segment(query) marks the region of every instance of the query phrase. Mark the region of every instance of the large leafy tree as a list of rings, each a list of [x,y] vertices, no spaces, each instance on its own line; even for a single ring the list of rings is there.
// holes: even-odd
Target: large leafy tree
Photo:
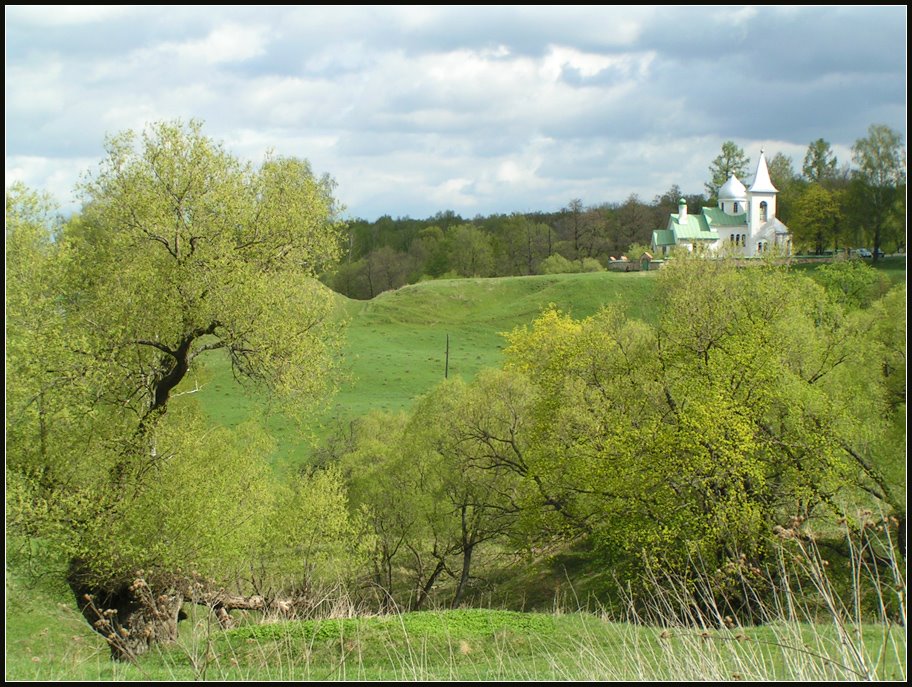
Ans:
[[[459,275],[467,277],[481,277],[490,276],[494,266],[494,256],[491,238],[487,233],[472,224],[460,224],[449,231],[447,238],[450,254],[450,265]]]
[[[838,230],[841,226],[841,210],[838,200],[838,194],[817,183],[813,183],[806,186],[794,201],[791,216],[792,227],[796,242],[804,245],[813,246],[816,253],[820,255],[827,246],[835,246],[838,240]]]
[[[513,214],[502,221],[495,242],[498,264],[497,275],[535,275],[538,264],[547,255],[546,244],[549,227],[518,214]]]
[[[469,385],[459,380],[446,380],[419,401],[408,417],[380,414],[369,415],[356,424],[349,444],[338,458],[349,482],[353,508],[361,509],[373,531],[374,543],[372,576],[377,589],[383,590],[382,605],[394,600],[417,610],[424,606],[442,580],[452,578],[456,584],[450,604],[456,606],[463,602],[480,555],[493,540],[504,540],[513,533],[521,506],[523,459],[528,438],[522,431],[530,395],[526,381],[501,371],[487,371]]]
[[[854,161],[857,166],[854,176],[856,183],[856,191],[865,200],[862,204],[864,211],[862,221],[872,235],[875,261],[877,261],[884,236],[884,231],[890,226],[892,217],[905,205],[899,202],[903,198],[906,179],[906,154],[901,134],[884,125],[871,125],[868,130],[868,136],[856,141],[852,148]]]
[[[446,516],[450,507],[439,498],[441,479],[436,463],[426,461],[427,454],[413,452],[410,438],[406,433],[408,419],[403,415],[375,412],[364,417],[354,424],[348,439],[336,456],[347,481],[353,510],[361,512],[371,533],[370,577],[379,596],[379,607],[390,610],[403,606],[417,610],[423,606],[446,568],[454,541],[452,524]]]
[[[439,493],[433,495],[434,501],[449,506],[444,513],[450,523],[452,543],[446,548],[460,559],[459,572],[451,571],[456,580],[456,589],[450,605],[457,608],[464,599],[479,550],[492,541],[506,537],[513,532],[522,499],[519,469],[526,449],[522,428],[531,396],[529,386],[521,379],[500,371],[486,371],[470,384],[457,380],[448,380],[422,399],[414,411],[409,429],[416,462],[432,463],[439,478]]]
[[[867,393],[860,388],[865,378],[857,372],[866,357],[866,326],[846,313],[847,305],[810,280],[769,264],[744,271],[731,262],[681,258],[666,266],[661,275],[661,314],[657,328],[628,320],[611,310],[579,322],[550,309],[529,329],[513,331],[507,353],[508,367],[531,378],[539,398],[526,424],[532,437],[522,468],[539,490],[538,513],[550,512],[566,523],[566,531],[589,537],[617,564],[635,565],[644,555],[684,574],[695,562],[721,572],[729,562],[748,560],[760,563],[769,552],[775,525],[787,525],[793,516],[816,517],[841,511],[843,500],[858,485],[895,511],[899,492],[879,468],[896,448],[895,443],[869,441],[863,422],[887,381]],[[896,381],[895,333],[891,327],[882,349],[894,386]]]
[[[339,231],[331,180],[315,178],[306,161],[268,156],[258,169],[243,163],[203,134],[200,122],[154,124],[139,136],[129,131],[107,140],[107,157],[80,188],[84,209],[51,241],[17,210],[6,232],[13,251],[8,289],[10,400],[7,417],[9,462],[17,488],[17,522],[46,523],[42,535],[51,536],[71,559],[70,582],[85,608],[106,603],[117,609],[117,626],[104,626],[124,654],[141,652],[151,640],[170,638],[177,610],[189,587],[179,571],[191,569],[229,582],[272,507],[263,476],[271,443],[261,430],[208,428],[193,404],[204,355],[218,349],[230,359],[235,375],[285,403],[286,410],[297,415],[330,386],[336,329],[331,294],[314,278],[339,255]],[[152,608],[136,603],[137,587],[128,583],[139,568],[167,606]]]

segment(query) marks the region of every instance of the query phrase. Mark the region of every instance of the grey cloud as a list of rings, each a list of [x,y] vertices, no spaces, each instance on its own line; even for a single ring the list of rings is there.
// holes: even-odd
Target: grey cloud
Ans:
[[[906,7],[807,7],[803,8],[655,7],[640,9],[600,7],[339,7],[172,6],[136,9],[78,24],[20,20],[7,9],[6,120],[8,155],[61,159],[100,157],[105,133],[142,124],[143,118],[203,118],[213,138],[238,138],[241,132],[257,133],[244,150],[272,145],[279,154],[303,154],[340,180],[339,195],[356,199],[351,209],[358,214],[434,214],[440,186],[448,179],[470,179],[457,196],[467,213],[526,209],[580,195],[587,202],[622,201],[633,191],[648,199],[677,182],[685,192],[700,192],[708,165],[723,140],[774,141],[800,149],[820,136],[845,150],[876,121],[904,130],[906,110]],[[227,25],[263,28],[262,52],[248,51],[241,61],[214,62],[175,54],[175,46],[201,45],[214,30]],[[503,160],[527,166],[539,163],[536,175],[500,181],[495,170]],[[554,45],[595,59],[556,65],[548,55]],[[33,183],[40,183],[48,166],[35,164]],[[610,57],[624,60],[598,69]]]

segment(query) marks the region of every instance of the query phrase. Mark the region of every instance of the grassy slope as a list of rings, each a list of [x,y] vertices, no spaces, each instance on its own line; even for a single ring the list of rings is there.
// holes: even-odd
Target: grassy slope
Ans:
[[[339,310],[349,322],[343,352],[343,367],[347,378],[340,383],[340,389],[306,431],[273,414],[264,420],[279,440],[276,465],[299,465],[308,459],[313,443],[327,436],[337,426],[372,410],[398,411],[407,408],[416,397],[428,391],[444,377],[447,335],[450,343],[449,373],[468,379],[484,368],[497,366],[502,362],[503,332],[528,324],[550,303],[579,318],[593,314],[603,305],[614,304],[626,309],[629,317],[651,321],[655,318],[656,272],[599,273],[430,281],[384,293],[370,301],[355,301],[338,296]],[[198,397],[213,419],[230,426],[253,416],[265,406],[259,397],[243,389],[232,379],[226,358],[214,355],[207,362],[213,376]],[[905,258],[891,257],[877,265],[893,284],[906,282]],[[818,265],[796,265],[795,269],[812,274]]]
[[[307,459],[311,440],[325,437],[335,426],[374,410],[400,411],[444,378],[447,335],[450,343],[449,374],[469,379],[481,369],[500,365],[505,341],[501,333],[531,322],[550,302],[579,318],[593,314],[602,305],[611,303],[626,307],[631,318],[650,318],[656,273],[602,273],[484,279],[442,280],[408,286],[367,301],[340,300],[340,308],[349,322],[343,352],[343,368],[347,377],[325,411],[317,417],[310,436],[275,415],[266,420],[281,443],[276,461],[280,465],[299,464]],[[259,405],[256,396],[247,393],[233,381],[225,358],[213,355],[207,363],[213,376],[198,397],[213,419],[231,426],[253,415]]]

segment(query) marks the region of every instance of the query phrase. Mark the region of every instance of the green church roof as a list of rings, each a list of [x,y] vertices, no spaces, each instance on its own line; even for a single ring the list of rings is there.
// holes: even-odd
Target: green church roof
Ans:
[[[717,207],[702,207],[702,214],[706,219],[710,226],[722,226],[727,227],[747,225],[747,213],[733,215],[726,213]]]
[[[655,230],[653,233],[653,241],[656,246],[671,246],[675,245],[675,239],[674,232],[670,230]]]
[[[673,231],[677,239],[719,240],[719,236],[717,232],[713,230],[703,215],[697,215],[687,214],[683,222],[678,214],[672,214],[669,224],[669,228]]]

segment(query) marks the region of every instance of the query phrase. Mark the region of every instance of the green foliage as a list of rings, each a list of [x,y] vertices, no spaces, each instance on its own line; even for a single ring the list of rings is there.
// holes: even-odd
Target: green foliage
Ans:
[[[723,143],[720,155],[715,158],[709,168],[711,181],[705,184],[708,197],[712,200],[717,198],[720,189],[732,174],[742,180],[746,177],[751,160],[745,155],[744,150],[730,140]]]
[[[539,271],[543,274],[559,274],[572,273],[580,271],[577,266],[571,261],[556,253],[541,261],[539,267]]]
[[[838,239],[837,231],[841,223],[841,211],[838,201],[838,196],[821,185],[814,183],[807,186],[794,201],[791,216],[792,230],[797,244],[813,248],[819,254],[823,252],[824,248],[835,244]]]
[[[791,158],[783,153],[778,152],[769,160],[768,167],[771,181],[776,188],[781,192],[795,181],[796,177]]]
[[[870,187],[875,189],[896,188],[905,183],[905,175],[906,156],[901,133],[893,130],[884,125],[870,125],[867,137],[857,140],[853,146],[853,160],[858,166],[858,173]]]
[[[551,230],[547,225],[515,213],[504,220],[497,228],[494,241],[498,275],[529,275],[538,273],[538,263],[548,255],[548,237]]]
[[[519,422],[529,401],[524,381],[501,371],[484,371],[469,385],[458,379],[444,381],[418,402],[408,417],[372,413],[357,423],[337,457],[348,480],[353,509],[363,515],[375,538],[373,577],[376,584],[399,605],[420,609],[447,576],[455,579],[455,591],[451,603],[458,606],[467,591],[473,567],[490,543],[512,536],[523,488],[519,475],[506,464],[516,465],[522,463],[525,437],[519,438]]]
[[[13,473],[12,523],[28,534],[51,537],[67,555],[83,560],[99,584],[111,584],[138,568],[166,572],[194,567],[204,574],[230,580],[265,527],[271,501],[266,459],[275,448],[271,440],[252,425],[229,429],[208,427],[194,407],[202,353],[218,348],[228,354],[234,374],[284,404],[288,414],[300,415],[331,386],[338,334],[332,295],[314,278],[338,256],[339,230],[330,179],[315,179],[306,161],[269,157],[256,169],[240,162],[202,134],[200,123],[152,125],[140,138],[130,132],[111,137],[100,169],[80,186],[85,209],[52,236],[40,200],[16,187],[7,195],[9,264],[8,303],[8,471]]]
[[[871,233],[876,262],[878,258],[876,252],[888,237],[884,233],[901,232],[904,226],[903,219],[905,215],[904,190],[906,182],[906,154],[901,133],[895,131],[884,125],[871,125],[868,130],[868,136],[856,141],[852,148],[854,161],[858,167],[855,173],[855,193],[860,196],[858,203],[864,210],[860,221]]]
[[[117,580],[139,568],[154,574],[161,571],[191,570],[227,583],[248,566],[250,543],[261,538],[272,501],[270,471],[261,456],[268,455],[273,443],[254,424],[232,430],[205,427],[191,408],[175,408],[158,423],[156,437],[157,461],[144,456],[116,456],[117,461],[131,460],[126,473],[120,475],[125,490],[100,478],[95,482],[57,492],[53,532],[60,548],[70,557],[88,561],[95,576],[102,581]],[[78,517],[78,529],[69,523]]]
[[[352,429],[352,433],[338,458],[341,469],[346,478],[352,511],[362,517],[371,534],[369,541],[373,544],[370,560],[372,582],[381,594],[380,603],[384,606],[392,600],[407,606],[420,604],[418,599],[426,585],[428,575],[434,575],[431,585],[442,570],[434,571],[441,558],[448,554],[450,524],[444,516],[449,507],[436,500],[440,492],[441,477],[435,470],[436,465],[412,454],[410,437],[405,434],[406,418],[401,415],[374,413],[361,419]]]
[[[316,373],[333,359],[326,341],[331,304],[315,277],[338,257],[338,236],[330,181],[314,179],[307,161],[268,157],[257,171],[243,165],[202,134],[199,122],[184,127],[164,124],[149,129],[138,143],[131,131],[108,140],[108,158],[81,190],[87,207],[83,217],[88,230],[63,234],[79,263],[73,266],[72,287],[78,294],[81,322],[102,345],[115,346],[118,354],[142,355],[140,365],[154,368],[164,346],[173,351],[189,340],[191,359],[201,347],[226,349],[238,374],[284,397],[295,397],[294,405],[325,390],[327,375]]]
[[[905,516],[906,472],[905,370],[906,302],[904,285],[895,287],[869,307],[851,312],[849,324],[857,333],[853,352],[834,373],[821,381],[829,395],[836,401],[832,407],[832,421],[854,470],[853,485],[867,496],[861,503],[879,513],[898,516],[903,521]]]
[[[246,562],[255,576],[256,588],[282,589],[299,594],[312,594],[323,586],[335,590],[344,588],[363,571],[374,543],[359,512],[349,513],[347,488],[337,468],[297,475],[284,484],[274,484],[264,500],[272,506],[261,535],[247,537],[247,550],[252,549]]]
[[[604,268],[598,260],[590,257],[581,258],[579,272],[597,272],[604,271]]]
[[[660,322],[655,328],[628,320],[609,309],[579,322],[551,308],[528,329],[514,330],[507,353],[507,367],[532,379],[540,400],[526,421],[532,438],[525,463],[541,488],[538,512],[550,510],[563,518],[569,530],[600,541],[610,559],[635,565],[641,554],[681,571],[695,564],[721,569],[725,560],[762,559],[769,552],[773,526],[796,514],[821,513],[833,507],[834,495],[856,488],[855,469],[886,460],[860,454],[867,434],[854,434],[860,412],[846,394],[871,401],[872,393],[840,392],[861,382],[848,363],[863,361],[863,331],[813,282],[769,264],[740,270],[730,261],[710,261],[681,256],[660,272]]]
[[[460,276],[469,277],[483,277],[490,276],[493,271],[494,263],[493,251],[490,236],[472,224],[462,224],[450,230],[446,240],[450,248],[449,252],[450,256],[449,264]]]
[[[886,293],[887,289],[888,278],[860,260],[839,260],[820,266],[813,274],[814,279],[823,285],[832,298],[842,305],[850,308],[861,307],[866,307]]]
[[[630,260],[639,260],[644,253],[648,253],[652,254],[652,247],[645,244],[635,243],[629,246],[626,252],[626,254]]]
[[[803,178],[812,183],[823,184],[834,179],[837,171],[837,159],[828,142],[821,138],[809,143],[802,167]]]

